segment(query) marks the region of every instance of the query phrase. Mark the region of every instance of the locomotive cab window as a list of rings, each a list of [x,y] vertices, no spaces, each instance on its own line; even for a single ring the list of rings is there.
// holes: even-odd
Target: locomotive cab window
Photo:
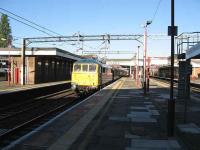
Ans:
[[[92,64],[90,64],[89,67],[89,72],[96,72],[96,65]]]
[[[82,66],[82,71],[84,72],[88,72],[88,66],[89,65],[85,64],[83,65]]]
[[[79,64],[75,64],[74,67],[74,71],[76,72],[80,72],[81,70],[81,65]]]

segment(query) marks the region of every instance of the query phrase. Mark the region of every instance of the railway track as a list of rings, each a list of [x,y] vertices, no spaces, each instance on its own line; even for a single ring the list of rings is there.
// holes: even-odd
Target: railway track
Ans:
[[[49,97],[53,96],[57,94],[62,93],[69,91],[69,88],[68,90],[64,90],[60,92],[55,93],[43,96],[33,99],[28,100],[24,102],[18,103],[11,106],[5,107],[1,109],[0,110],[0,121],[5,118],[5,119],[10,117],[11,116],[15,114],[15,115],[25,112],[27,110],[31,109],[31,107],[33,107],[35,105],[40,105],[42,101],[43,102],[45,103],[46,102],[45,99]]]
[[[190,83],[190,85],[191,91],[194,96],[199,97],[200,95],[200,84],[192,83]],[[170,84],[170,78],[157,77],[153,76],[155,77],[150,77],[157,80],[158,80],[167,84]],[[174,81],[175,84],[174,85],[176,88],[178,85],[178,81],[176,78]]]
[[[38,95],[33,98],[27,99],[24,100],[7,107],[0,109],[0,149],[10,144],[18,139],[23,136],[32,131],[43,124],[67,109],[70,108],[84,99],[94,93],[95,92],[92,92],[86,95],[85,94],[81,95],[82,96],[76,94],[69,89],[67,89],[59,92],[53,90],[53,93],[46,95],[42,96],[41,94]],[[104,87],[106,86],[105,84]]]
[[[0,123],[0,149],[4,147],[20,137],[31,131],[56,115],[75,104],[80,101],[84,97],[79,97],[74,93],[70,90],[65,90],[63,91],[44,96],[38,97],[34,99],[35,101],[26,102],[20,104],[22,105],[18,105],[1,110]],[[4,112],[4,115],[2,115],[2,112]]]

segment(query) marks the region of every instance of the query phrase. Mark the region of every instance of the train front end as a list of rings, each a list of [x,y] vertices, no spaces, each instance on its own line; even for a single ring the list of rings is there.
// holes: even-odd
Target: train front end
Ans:
[[[97,89],[99,84],[98,66],[98,64],[89,62],[90,61],[77,61],[79,62],[75,62],[73,66],[72,78],[71,85],[72,90],[76,91],[78,93],[89,92],[90,90]]]

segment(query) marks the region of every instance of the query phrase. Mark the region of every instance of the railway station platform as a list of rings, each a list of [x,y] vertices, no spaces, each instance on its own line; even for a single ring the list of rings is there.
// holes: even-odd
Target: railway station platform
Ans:
[[[11,84],[9,85],[8,81],[0,81],[0,95],[3,94],[12,93],[12,92],[29,90],[34,89],[45,87],[57,85],[68,83],[72,82],[70,80],[68,81],[62,81],[52,82],[44,83],[36,84],[22,85],[24,86],[17,84],[19,85]]]
[[[63,90],[70,89],[71,85],[71,81],[59,81],[55,82],[45,83],[30,85],[22,85],[24,86],[18,85],[10,85],[9,87],[8,82],[1,81],[3,82],[0,82],[0,110],[2,110],[5,108],[14,106],[34,98],[43,96],[58,92]]]
[[[160,93],[156,84],[151,84],[151,90],[148,96],[144,96],[142,89],[137,87],[132,79],[128,78],[122,78],[68,109],[31,132],[12,143],[4,149],[8,149],[23,150],[27,149],[32,150],[41,150],[45,149],[52,150],[127,150],[182,150],[186,149],[185,145],[176,137],[170,138],[167,137],[167,117],[166,110],[167,106],[164,103],[168,97],[168,93]],[[163,103],[162,107],[160,107],[160,103]]]

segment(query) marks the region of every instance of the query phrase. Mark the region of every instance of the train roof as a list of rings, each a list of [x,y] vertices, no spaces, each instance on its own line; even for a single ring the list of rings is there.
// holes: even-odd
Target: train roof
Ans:
[[[92,59],[82,59],[75,62],[76,63],[93,63],[102,64],[96,60]]]
[[[82,59],[75,62],[76,63],[82,63],[80,64],[85,63],[93,63],[98,64],[105,68],[112,68],[112,67],[106,64],[104,64],[94,59]]]

